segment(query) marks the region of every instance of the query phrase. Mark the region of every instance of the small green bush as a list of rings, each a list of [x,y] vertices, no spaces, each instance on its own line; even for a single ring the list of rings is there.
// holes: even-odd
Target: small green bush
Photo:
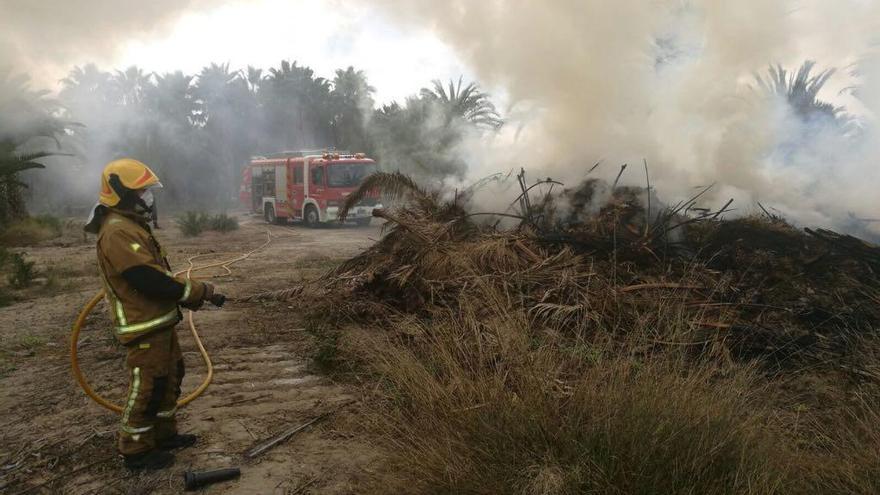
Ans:
[[[194,237],[200,235],[208,226],[210,222],[210,217],[206,214],[201,212],[188,211],[184,215],[177,218],[176,222],[184,236],[189,237]]]
[[[207,230],[223,232],[229,232],[240,228],[236,217],[231,217],[224,213],[212,216],[203,212],[198,212],[188,211],[182,216],[177,218],[176,222],[184,236],[191,237],[197,236]]]
[[[322,332],[315,332],[317,343],[317,348],[313,358],[315,364],[320,371],[326,373],[334,371],[338,367],[340,358],[339,351],[339,333],[334,331],[327,331],[326,329]]]
[[[60,218],[47,214],[42,214],[32,218],[37,225],[45,227],[53,232],[55,236],[60,236],[63,234],[64,222]]]
[[[228,232],[239,229],[239,226],[237,218],[228,216],[225,212],[211,217],[209,224],[209,230],[224,232]]]
[[[31,217],[20,220],[7,226],[0,231],[0,244],[11,246],[26,246],[35,244],[50,239],[58,237],[63,233],[63,224],[60,219],[47,215],[42,215],[37,217]]]
[[[0,246],[0,268],[2,268],[10,259],[12,255],[11,254],[5,247]]]
[[[35,267],[35,262],[25,260],[25,253],[13,253],[11,256],[11,271],[7,279],[11,287],[18,289],[25,288],[30,285],[37,274]]]
[[[3,287],[0,287],[0,307],[4,307],[9,305],[15,301],[13,295],[9,293],[7,289]]]
[[[20,337],[18,341],[18,346],[24,349],[28,350],[32,350],[38,347],[45,345],[48,341],[45,337],[31,334],[27,334]]]

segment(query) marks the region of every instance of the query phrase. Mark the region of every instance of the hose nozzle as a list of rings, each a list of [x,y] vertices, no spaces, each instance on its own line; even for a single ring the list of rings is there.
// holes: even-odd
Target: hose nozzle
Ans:
[[[200,472],[188,471],[184,473],[185,491],[192,491],[198,488],[221,481],[231,480],[240,476],[240,468],[227,468],[217,470]]]

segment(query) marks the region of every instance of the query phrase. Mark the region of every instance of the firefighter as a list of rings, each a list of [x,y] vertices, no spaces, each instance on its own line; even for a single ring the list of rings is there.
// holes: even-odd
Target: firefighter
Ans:
[[[157,176],[145,164],[133,159],[126,158],[110,162],[103,170],[100,199],[85,227],[85,231],[97,234],[97,258],[117,340],[126,347],[129,384],[118,434],[118,449],[124,459],[125,466],[132,470],[154,470],[169,466],[174,462],[173,449],[191,446],[196,442],[196,435],[177,433],[175,418],[176,406],[184,373],[184,364],[175,329],[182,317],[179,306],[196,311],[207,301],[219,307],[225,300],[209,283],[173,276],[165,252],[154,237],[149,226],[153,206],[152,189],[162,187]]]

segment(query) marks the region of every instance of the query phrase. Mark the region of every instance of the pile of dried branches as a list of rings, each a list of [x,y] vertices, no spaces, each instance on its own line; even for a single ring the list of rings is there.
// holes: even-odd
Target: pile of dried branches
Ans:
[[[679,335],[657,335],[656,346],[683,345],[740,361],[761,357],[773,369],[821,363],[873,377],[871,360],[860,354],[860,342],[880,330],[880,248],[830,231],[801,231],[774,217],[751,217],[725,221],[721,216],[731,202],[716,212],[695,207],[698,196],[674,206],[660,208],[645,190],[590,180],[573,189],[560,188],[536,200],[522,173],[518,178],[523,193],[503,216],[517,219],[518,227],[501,229],[486,221],[503,217],[468,214],[468,193],[446,200],[399,174],[377,173],[346,202],[351,206],[378,189],[394,198],[398,206],[375,214],[387,220],[385,236],[370,249],[350,260],[323,279],[328,311],[340,318],[372,323],[390,318],[410,317],[429,318],[439,313],[499,303],[528,312],[535,329],[578,338],[625,338],[628,329],[649,327],[672,314],[681,321]],[[558,186],[549,179],[540,183]]]

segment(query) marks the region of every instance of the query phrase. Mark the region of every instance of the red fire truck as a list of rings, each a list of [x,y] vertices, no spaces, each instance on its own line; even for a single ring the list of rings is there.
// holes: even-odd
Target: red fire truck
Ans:
[[[336,220],[340,208],[346,197],[358,187],[363,179],[377,170],[377,164],[362,153],[296,151],[264,156],[254,157],[244,170],[240,190],[240,201],[253,212],[262,214],[268,223],[283,223],[290,219],[299,219],[309,226],[316,226],[321,223]],[[361,225],[368,225],[372,217],[372,209],[383,207],[378,202],[378,197],[367,197],[349,211],[348,220]]]

